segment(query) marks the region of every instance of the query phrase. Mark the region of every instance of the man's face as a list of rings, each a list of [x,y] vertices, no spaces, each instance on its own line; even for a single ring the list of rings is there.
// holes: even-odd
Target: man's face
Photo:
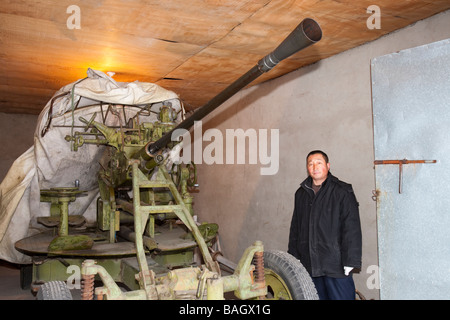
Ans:
[[[315,184],[318,185],[322,184],[322,182],[326,180],[330,166],[330,164],[326,162],[322,154],[318,153],[319,154],[314,154],[309,156],[307,160],[307,169],[309,174],[312,178]]]

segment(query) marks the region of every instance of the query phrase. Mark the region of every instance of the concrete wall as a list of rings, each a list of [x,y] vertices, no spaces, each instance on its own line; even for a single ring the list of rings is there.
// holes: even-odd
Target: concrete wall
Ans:
[[[322,149],[329,154],[332,173],[342,180],[352,184],[359,201],[363,235],[363,267],[359,274],[354,275],[357,289],[368,299],[379,299],[379,290],[368,288],[367,281],[374,283],[376,274],[369,266],[378,266],[376,204],[372,199],[372,192],[375,188],[374,168],[370,65],[371,59],[389,53],[445,39],[450,37],[450,11],[447,11],[371,42],[296,71],[282,77],[242,91],[211,114],[203,123],[203,129],[218,128],[223,134],[224,146],[226,142],[226,129],[279,129],[279,169],[276,175],[260,175],[260,164],[231,164],[198,165],[200,190],[195,195],[195,209],[200,221],[218,222],[222,250],[225,256],[237,262],[244,250],[256,240],[263,240],[266,249],[287,250],[289,229],[294,203],[294,193],[302,180],[306,177],[305,157],[311,149]],[[205,140],[203,148],[211,143]]]
[[[0,182],[3,180],[12,164],[19,156],[33,145],[33,137],[37,122],[38,116],[36,115],[12,114],[0,113],[0,133],[3,138],[0,147]]]

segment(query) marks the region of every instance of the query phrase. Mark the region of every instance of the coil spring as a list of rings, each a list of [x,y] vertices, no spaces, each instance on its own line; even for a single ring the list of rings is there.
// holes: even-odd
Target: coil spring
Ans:
[[[81,296],[82,300],[93,300],[94,292],[94,279],[95,275],[82,275],[81,288]]]
[[[264,261],[263,252],[255,252],[253,259],[253,263],[255,266],[254,274],[254,278],[256,283],[260,283],[265,281],[264,268]]]

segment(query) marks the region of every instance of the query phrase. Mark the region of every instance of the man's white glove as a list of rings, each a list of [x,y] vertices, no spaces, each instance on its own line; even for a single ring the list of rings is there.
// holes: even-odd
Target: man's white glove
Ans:
[[[352,267],[344,266],[344,272],[347,277],[354,268]]]

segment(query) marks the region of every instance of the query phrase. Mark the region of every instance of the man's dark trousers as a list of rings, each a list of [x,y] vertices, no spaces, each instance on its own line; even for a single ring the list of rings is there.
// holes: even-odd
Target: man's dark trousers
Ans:
[[[326,276],[316,277],[311,277],[316,287],[320,300],[355,300],[355,287],[353,279],[351,274],[343,278],[334,278]]]

